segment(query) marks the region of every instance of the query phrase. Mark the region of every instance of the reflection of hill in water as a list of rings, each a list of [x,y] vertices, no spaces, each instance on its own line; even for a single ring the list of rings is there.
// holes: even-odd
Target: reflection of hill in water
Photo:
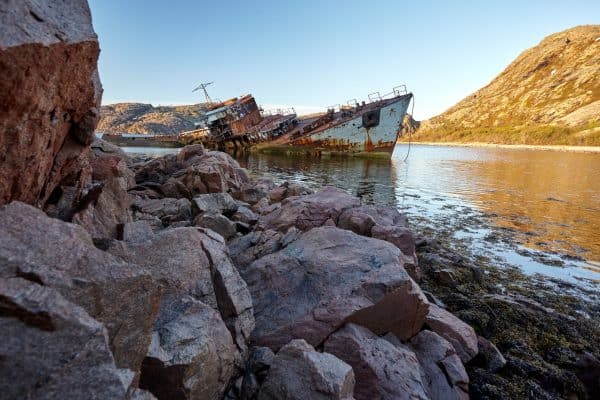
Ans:
[[[532,248],[543,249],[548,244],[553,248],[563,249],[571,253],[578,253],[581,248],[589,250],[586,256],[596,260],[600,258],[600,156],[593,154],[585,154],[533,151],[501,151],[493,150],[481,162],[470,162],[463,170],[472,190],[464,193],[467,198],[475,203],[483,210],[498,215],[493,220],[497,226],[513,229],[524,234],[519,241]],[[485,155],[488,151],[478,150]]]

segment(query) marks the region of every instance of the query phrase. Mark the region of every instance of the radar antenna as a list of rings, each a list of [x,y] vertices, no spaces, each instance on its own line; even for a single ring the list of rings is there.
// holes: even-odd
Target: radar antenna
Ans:
[[[207,83],[202,83],[192,90],[192,92],[198,91],[198,90],[202,89],[204,93],[206,99],[206,103],[210,103],[209,104],[213,103],[213,102],[208,93],[206,89],[206,87],[214,83],[215,82],[205,82]]]

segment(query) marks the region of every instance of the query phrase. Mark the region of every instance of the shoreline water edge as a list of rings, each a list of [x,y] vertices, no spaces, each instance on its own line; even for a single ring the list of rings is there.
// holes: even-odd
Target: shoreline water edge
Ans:
[[[534,150],[557,151],[571,152],[594,153],[600,153],[600,146],[581,146],[559,145],[537,145],[515,144],[502,144],[478,142],[434,142],[410,141],[410,143],[414,145],[435,146],[467,147],[496,148],[522,150]],[[407,140],[398,141],[398,144],[407,145],[409,144],[408,138]]]

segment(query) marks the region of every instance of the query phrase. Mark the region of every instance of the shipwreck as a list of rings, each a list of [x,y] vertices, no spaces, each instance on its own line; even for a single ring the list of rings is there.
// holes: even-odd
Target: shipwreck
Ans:
[[[222,150],[230,150],[254,148],[264,151],[279,151],[318,154],[373,154],[378,153],[390,156],[402,131],[402,124],[413,95],[407,91],[405,85],[400,85],[384,96],[377,92],[370,94],[367,101],[350,100],[345,104],[328,107],[326,112],[315,115],[299,117],[293,109],[264,112],[257,104],[253,96],[248,95],[219,102],[210,103],[205,115],[196,124],[196,130],[181,133],[178,139],[185,143],[202,143],[205,147]]]

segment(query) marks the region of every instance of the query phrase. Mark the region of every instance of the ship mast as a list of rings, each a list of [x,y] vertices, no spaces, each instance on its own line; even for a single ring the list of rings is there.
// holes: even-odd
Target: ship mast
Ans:
[[[206,87],[214,83],[215,82],[205,82],[207,83],[202,83],[192,90],[192,92],[198,91],[198,90],[202,89],[204,93],[206,101],[206,103],[210,104],[213,102],[208,93],[206,89]]]

